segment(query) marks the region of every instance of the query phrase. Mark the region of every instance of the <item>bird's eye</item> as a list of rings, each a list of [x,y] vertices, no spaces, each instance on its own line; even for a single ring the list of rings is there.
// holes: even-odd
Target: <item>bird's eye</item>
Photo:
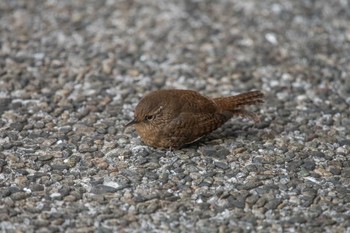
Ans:
[[[148,121],[153,119],[155,117],[151,115],[148,116],[146,116],[145,119],[148,120]]]

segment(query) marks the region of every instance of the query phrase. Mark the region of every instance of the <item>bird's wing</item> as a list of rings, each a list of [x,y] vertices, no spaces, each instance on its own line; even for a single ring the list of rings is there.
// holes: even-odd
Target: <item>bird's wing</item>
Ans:
[[[181,112],[196,113],[204,113],[213,114],[218,111],[218,107],[214,101],[209,98],[205,97],[194,91],[185,91],[187,92],[182,92],[180,98],[180,102],[182,103]]]
[[[229,119],[230,119],[231,115],[216,113],[211,114],[209,113],[200,113],[184,112],[174,119],[163,129],[164,134],[174,145],[178,145],[180,148],[182,145],[191,143],[197,140],[221,126],[224,123]]]

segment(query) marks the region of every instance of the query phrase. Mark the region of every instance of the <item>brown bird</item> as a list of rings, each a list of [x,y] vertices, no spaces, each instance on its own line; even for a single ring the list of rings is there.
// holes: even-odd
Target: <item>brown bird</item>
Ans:
[[[216,98],[210,98],[200,95],[198,92],[190,90],[158,90],[150,93],[143,97],[136,107],[134,113],[134,119],[125,126],[127,127],[133,125],[141,138],[143,142],[154,147],[177,149],[187,144],[193,143],[222,125],[232,117],[236,115],[249,118],[256,122],[260,120],[255,113],[245,110],[244,106],[249,105],[253,105],[264,102],[263,100],[264,96],[262,92],[258,91],[252,91],[233,96]]]

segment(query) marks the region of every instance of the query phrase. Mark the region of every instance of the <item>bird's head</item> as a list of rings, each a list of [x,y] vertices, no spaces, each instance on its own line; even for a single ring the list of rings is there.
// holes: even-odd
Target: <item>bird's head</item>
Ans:
[[[147,124],[151,124],[155,119],[161,116],[164,108],[162,103],[162,99],[155,99],[151,97],[153,96],[145,96],[139,103],[136,107],[134,113],[134,119],[128,123],[127,123],[125,127],[129,127],[129,126],[141,123]]]

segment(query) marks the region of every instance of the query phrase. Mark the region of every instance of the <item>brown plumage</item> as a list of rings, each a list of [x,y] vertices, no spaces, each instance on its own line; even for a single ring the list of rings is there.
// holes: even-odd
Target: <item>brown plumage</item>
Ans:
[[[197,92],[189,90],[159,90],[150,93],[141,99],[134,112],[134,119],[125,126],[133,125],[143,141],[147,144],[155,147],[164,148],[172,148],[177,149],[185,145],[196,141],[219,127],[235,115],[249,118],[257,122],[258,118],[256,114],[245,110],[243,106],[259,104],[263,102],[264,95],[259,91],[247,92],[234,96],[215,98],[209,98],[201,95]]]

